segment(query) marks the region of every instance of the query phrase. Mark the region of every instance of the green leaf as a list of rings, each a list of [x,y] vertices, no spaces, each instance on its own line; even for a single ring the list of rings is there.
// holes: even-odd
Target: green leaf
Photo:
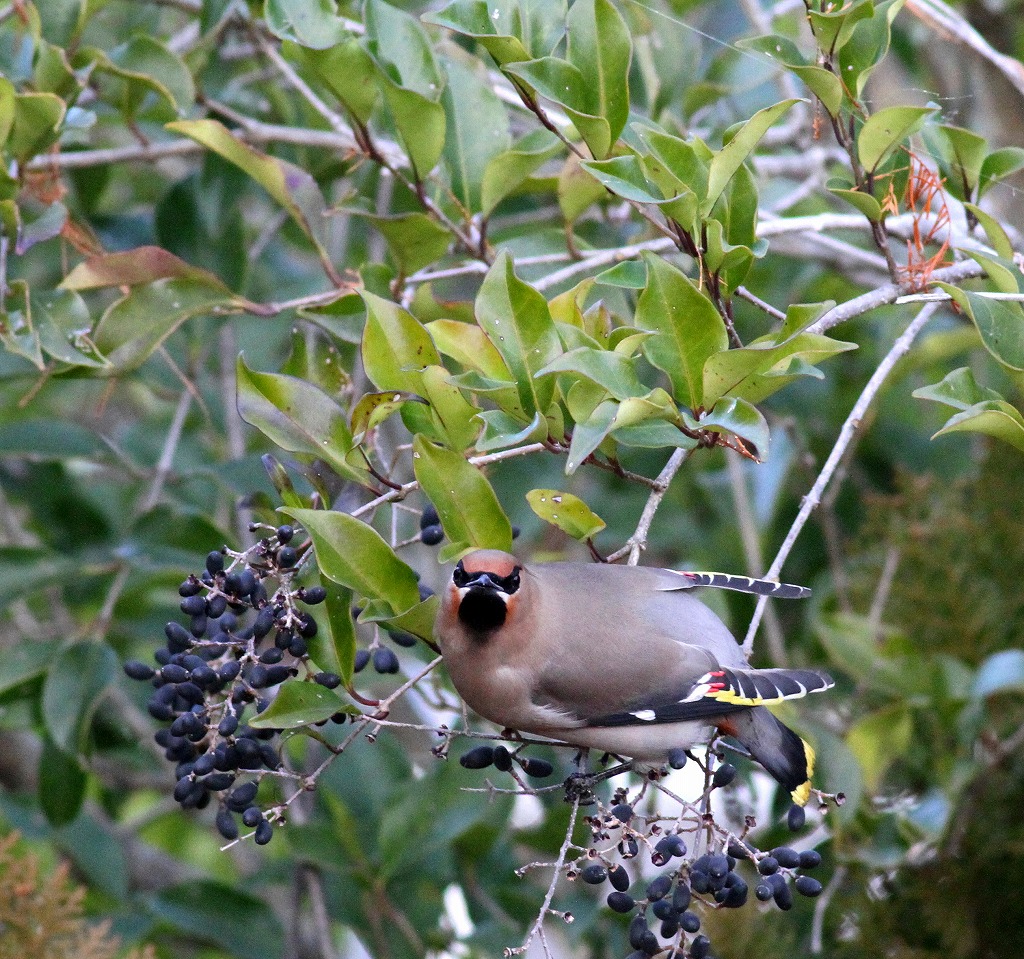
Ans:
[[[359,715],[359,710],[333,691],[313,682],[294,679],[282,684],[269,707],[260,714],[249,719],[247,724],[257,729],[291,729],[312,724],[328,718],[339,712],[348,712],[352,715]]]
[[[416,179],[421,181],[429,175],[440,159],[444,150],[446,129],[446,114],[443,106],[423,95],[402,87],[384,77],[384,95],[397,128]]]
[[[601,445],[611,432],[618,409],[618,403],[612,400],[605,400],[598,405],[585,422],[577,422],[573,430],[565,471],[569,476]]]
[[[44,737],[38,765],[38,793],[40,805],[47,820],[53,827],[60,827],[72,822],[77,816],[83,803],[88,778],[75,756],[57,747],[48,737]]]
[[[546,130],[536,130],[527,134],[512,147],[491,157],[487,163],[481,183],[480,209],[485,216],[489,216],[500,202],[513,193],[546,161],[558,154],[562,148],[561,142]]]
[[[426,14],[422,19],[426,22],[441,26],[478,41],[500,66],[510,62],[530,60],[531,56],[522,41],[522,26],[519,5],[513,0],[456,0],[439,12]]]
[[[858,22],[839,52],[839,61],[836,72],[842,79],[845,90],[851,91],[852,97],[859,99],[871,74],[887,53],[891,40],[891,24],[906,0],[883,0],[875,3],[872,15]]]
[[[440,319],[426,324],[426,328],[441,353],[454,359],[459,363],[489,379],[500,382],[505,381],[511,383],[511,375],[501,355],[479,326],[454,320]]]
[[[55,745],[68,753],[78,754],[84,751],[93,714],[110,686],[115,682],[119,669],[118,657],[109,646],[100,641],[78,641],[66,645],[51,665],[43,685],[42,710],[45,725]]]
[[[128,294],[111,305],[99,320],[92,341],[108,363],[103,371],[108,374],[126,372],[138,367],[182,324],[193,318],[236,307],[237,301],[210,284],[184,280],[164,280],[133,288]]]
[[[437,596],[430,596],[404,613],[381,620],[382,624],[394,631],[406,632],[425,640],[432,641],[435,621],[439,602]],[[365,621],[362,616],[360,621]]]
[[[633,360],[620,353],[586,347],[580,347],[558,357],[540,371],[537,375],[574,372],[603,387],[615,398],[620,400],[641,395],[647,391],[638,378]]]
[[[371,0],[365,6],[365,21],[370,52],[378,59],[385,98],[417,179],[422,180],[439,161],[444,147],[446,122],[445,111],[439,101],[446,83],[437,63],[428,37],[419,22],[408,13],[379,0]]]
[[[316,635],[307,641],[311,660],[323,671],[333,672],[340,676],[345,686],[350,683],[353,670],[356,647],[356,635],[351,613],[353,598],[352,590],[324,577],[323,586],[327,595],[321,607],[325,615],[317,617],[319,626]]]
[[[429,37],[415,16],[381,0],[367,0],[365,7],[366,36],[372,54],[391,68],[386,74],[399,82],[400,86],[431,101],[439,101],[443,90],[444,77],[437,63]]]
[[[891,764],[905,755],[911,746],[913,731],[913,723],[910,711],[906,705],[901,704],[871,713],[858,719],[850,728],[847,734],[847,744],[861,766],[866,788],[870,791],[876,791],[879,787],[885,772]]]
[[[544,57],[539,59],[505,65],[505,72],[520,79],[520,87],[524,85],[563,107],[594,156],[602,159],[607,155],[613,143],[608,122],[604,117],[594,115],[591,111],[596,109],[594,91],[588,87],[583,75],[577,67],[567,61],[554,57]]]
[[[547,421],[540,413],[536,413],[531,422],[524,427],[522,419],[513,416],[502,410],[489,410],[477,413],[477,418],[483,422],[484,428],[476,444],[476,449],[483,453],[527,443],[540,441],[547,438],[548,432]]]
[[[937,111],[935,107],[921,107],[900,106],[885,108],[871,115],[862,127],[857,136],[857,146],[860,162],[868,172],[873,172],[888,155],[923,125],[926,119]]]
[[[461,390],[453,383],[447,370],[441,366],[429,366],[423,372],[424,391],[440,434],[453,451],[462,452],[474,444],[480,431],[477,408],[467,401]]]
[[[364,394],[353,409],[351,417],[351,428],[354,441],[361,442],[364,434],[378,425],[400,409],[405,403],[412,402],[425,403],[424,398],[412,393],[396,391],[372,392]]]
[[[745,347],[712,354],[705,363],[703,372],[704,398],[706,404],[713,404],[723,396],[734,396],[752,402],[759,402],[784,386],[793,378],[785,375],[791,368],[791,361],[797,357],[808,362],[816,362],[844,351],[856,349],[856,344],[837,340],[820,334],[798,333],[785,338],[780,342],[770,335],[753,341]],[[771,372],[784,375],[770,376]]]
[[[1005,401],[999,400],[989,400],[974,405],[955,415],[935,434],[933,438],[955,432],[978,432],[997,438],[1024,452],[1024,418],[1018,410]]]
[[[62,640],[32,640],[24,639],[6,650],[0,660],[0,695],[43,674],[59,648]],[[12,591],[5,587],[0,593],[4,606],[11,600]],[[0,572],[7,573],[6,564],[0,556]]]
[[[746,400],[729,397],[717,401],[710,411],[698,420],[690,421],[685,412],[683,417],[688,426],[737,436],[748,446],[759,461],[767,459],[770,435],[767,423],[758,409]]]
[[[858,22],[873,15],[874,7],[871,0],[857,0],[838,9],[829,8],[825,12],[812,9],[807,10],[808,20],[819,48],[828,55],[842,48],[850,38]]]
[[[589,107],[586,112],[603,118],[607,124],[607,144],[587,142],[598,159],[606,156],[622,131],[629,113],[629,72],[632,55],[632,43],[626,23],[610,0],[577,0],[570,9],[566,23],[567,43],[566,56],[568,61],[579,70],[586,88],[591,92]]]
[[[1001,148],[994,151],[986,157],[982,165],[979,178],[979,196],[983,195],[994,185],[1003,179],[1024,168],[1024,149],[1015,146]]]
[[[144,106],[149,95],[155,93],[166,102],[166,107],[156,114],[164,120],[172,119],[187,112],[195,102],[195,87],[191,72],[181,58],[153,37],[143,34],[136,34],[113,54],[102,66],[117,73],[125,81],[120,106],[125,115],[134,116]]]
[[[444,156],[450,177],[452,191],[466,210],[476,214],[483,209],[482,194],[484,180],[490,162],[510,146],[509,120],[507,110],[494,92],[487,76],[480,66],[473,71],[457,60],[447,62],[448,83],[442,97],[447,121]]]
[[[573,538],[583,541],[588,540],[606,527],[606,523],[590,509],[586,503],[572,494],[550,489],[535,489],[526,494],[526,498],[531,508],[537,516],[560,529]]]
[[[286,43],[284,49],[287,56],[315,74],[320,81],[326,85],[358,123],[366,125],[380,96],[377,66],[354,35],[346,34],[337,42],[324,49],[311,49],[307,47]]]
[[[987,140],[978,134],[964,128],[946,124],[938,124],[925,129],[925,139],[931,149],[943,160],[947,175],[947,187],[959,200],[968,201],[974,198],[987,150]]]
[[[461,454],[437,446],[417,435],[413,443],[413,464],[416,477],[423,491],[437,509],[444,531],[451,543],[475,548],[512,549],[511,526],[490,484],[479,469],[467,462]]]
[[[949,373],[939,383],[917,389],[911,395],[916,398],[932,400],[962,411],[985,401],[999,401],[1004,398],[996,391],[979,386],[976,382],[972,370],[968,367],[962,367]]]
[[[626,199],[642,203],[665,204],[673,201],[675,197],[663,197],[659,188],[648,179],[640,160],[637,156],[630,154],[605,160],[591,161],[581,161],[579,165],[590,174],[609,191]]]
[[[367,375],[379,390],[394,390],[421,393],[423,388],[421,371],[426,365],[440,365],[440,359],[429,334],[422,324],[406,310],[395,303],[363,290],[361,294],[367,308],[367,317],[362,340],[362,356]]]
[[[714,155],[709,167],[707,195],[702,200],[700,208],[702,215],[708,215],[736,172],[749,156],[770,127],[799,100],[795,99],[787,99],[757,112],[747,120],[723,148]]]
[[[319,188],[312,176],[301,168],[282,159],[260,152],[237,138],[219,122],[211,119],[170,122],[167,129],[187,136],[211,150],[239,168],[264,188],[276,202],[280,204],[299,228],[323,255],[326,232],[326,205]]]
[[[151,898],[148,908],[163,922],[197,940],[215,945],[236,959],[280,959],[284,952],[284,933],[273,910],[267,910],[265,900],[233,886],[201,878],[192,878]]]
[[[643,258],[648,268],[648,283],[639,299],[634,323],[640,329],[658,333],[643,343],[643,351],[650,362],[669,376],[675,398],[693,409],[703,405],[703,369],[708,356],[728,348],[728,336],[723,320],[709,299],[682,273],[659,256],[644,252]]]
[[[15,94],[13,101],[13,115],[3,150],[23,165],[34,156],[46,150],[57,141],[66,110],[65,102],[59,97],[51,93],[26,92]]]
[[[837,116],[843,101],[843,88],[840,78],[825,68],[808,64],[791,39],[778,35],[771,35],[756,38],[739,40],[736,45],[742,49],[752,50],[763,53],[785,67],[802,81],[821,102],[830,115]]]
[[[598,274],[594,278],[595,282],[608,286],[614,286],[629,289],[643,289],[647,283],[647,271],[646,264],[641,261],[633,260],[626,260]]]
[[[361,483],[367,480],[366,472],[351,464],[348,457],[353,449],[353,439],[346,420],[345,412],[324,392],[307,381],[291,376],[253,371],[246,364],[243,356],[239,356],[236,367],[237,397],[238,412],[242,419],[262,432],[276,445],[291,452],[302,453],[321,458],[332,466],[340,475]]]
[[[966,291],[947,283],[936,282],[936,286],[946,291],[952,298],[972,319],[980,334],[985,348],[1003,365],[1013,370],[1024,371],[1024,311],[1020,303],[996,300]]]
[[[403,612],[420,602],[417,580],[411,568],[399,559],[392,548],[367,524],[344,513],[320,510],[290,508],[280,510],[301,524],[311,536],[320,569],[323,575],[369,599],[379,599],[389,604],[395,614]]]
[[[407,276],[441,258],[447,251],[452,239],[449,231],[422,212],[416,211],[388,217],[368,214],[358,211],[351,211],[356,215],[365,216],[384,237],[390,253],[402,276]]]
[[[1012,263],[1014,256],[1013,245],[1003,227],[996,218],[976,205],[965,202],[964,207],[972,214],[985,231],[990,244],[1000,257]],[[1003,292],[1011,292],[1007,290]]]
[[[611,434],[618,443],[627,446],[651,449],[678,448],[691,450],[697,447],[697,441],[685,435],[672,423],[663,419],[652,419],[636,424],[615,428]]]
[[[554,395],[554,378],[534,376],[561,353],[560,340],[543,296],[515,275],[512,258],[507,251],[502,251],[486,275],[475,302],[475,311],[479,325],[502,357],[517,387],[520,403],[528,419],[537,411],[545,415]]]
[[[881,222],[884,217],[881,205],[874,196],[856,189],[839,188],[829,186],[829,192],[848,202],[872,222]]]
[[[334,0],[264,0],[264,16],[267,27],[274,35],[283,40],[291,40],[305,47],[324,50],[341,42],[344,36],[343,24],[337,14]]]

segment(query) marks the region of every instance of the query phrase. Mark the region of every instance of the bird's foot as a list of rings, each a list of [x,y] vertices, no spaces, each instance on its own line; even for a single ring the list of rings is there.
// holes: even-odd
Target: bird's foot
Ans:
[[[596,802],[595,787],[601,783],[632,768],[632,762],[625,762],[599,772],[588,773],[580,772],[574,772],[564,782],[566,802],[574,802],[579,800],[580,805],[591,805]]]

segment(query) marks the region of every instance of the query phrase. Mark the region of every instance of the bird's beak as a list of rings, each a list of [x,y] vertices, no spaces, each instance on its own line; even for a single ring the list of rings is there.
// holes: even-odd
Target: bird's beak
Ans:
[[[460,601],[472,590],[487,590],[493,593],[507,605],[510,598],[509,594],[485,572],[482,572],[477,574],[463,586],[458,589],[458,594]]]

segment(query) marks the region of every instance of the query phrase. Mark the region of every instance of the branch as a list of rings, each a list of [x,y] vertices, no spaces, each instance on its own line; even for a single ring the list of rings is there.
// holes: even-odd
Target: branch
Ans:
[[[845,321],[885,305],[893,304],[905,294],[905,290],[894,283],[889,283],[835,307],[808,328],[807,333],[823,333]],[[959,263],[952,266],[936,270],[931,274],[931,280],[955,283],[971,278],[985,276],[985,269],[976,262],[972,260]]]
[[[543,924],[549,913],[555,890],[570,847],[577,819],[580,801],[580,797],[576,796],[573,800],[565,837],[553,867],[553,874],[539,913],[521,946],[504,950],[504,956],[509,957],[525,953],[534,939],[539,935],[541,939],[545,957],[551,959],[551,954],[543,934]],[[572,915],[567,913],[563,917],[566,922],[572,922]]]
[[[613,562],[629,553],[628,565],[633,566],[637,565],[641,551],[646,548],[647,538],[655,515],[674,477],[691,451],[677,448],[672,454],[655,481],[654,488],[648,498],[634,533],[623,547],[607,557],[607,562]]]
[[[799,534],[817,505],[844,453],[855,437],[863,417],[875,396],[896,364],[908,351],[919,332],[938,310],[938,304],[928,304],[922,309],[898,338],[871,377],[858,398],[842,427],[839,436],[822,469],[808,494],[804,497],[798,514],[766,575],[767,579],[777,579]],[[752,652],[754,640],[768,597],[759,597],[743,646],[744,653],[748,658]]]

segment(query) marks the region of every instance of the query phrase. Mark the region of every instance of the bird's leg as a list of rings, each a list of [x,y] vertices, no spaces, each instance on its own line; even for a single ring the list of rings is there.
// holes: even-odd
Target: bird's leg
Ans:
[[[572,763],[576,774],[583,775],[587,775],[587,767],[589,756],[589,748],[580,748],[573,758]]]

